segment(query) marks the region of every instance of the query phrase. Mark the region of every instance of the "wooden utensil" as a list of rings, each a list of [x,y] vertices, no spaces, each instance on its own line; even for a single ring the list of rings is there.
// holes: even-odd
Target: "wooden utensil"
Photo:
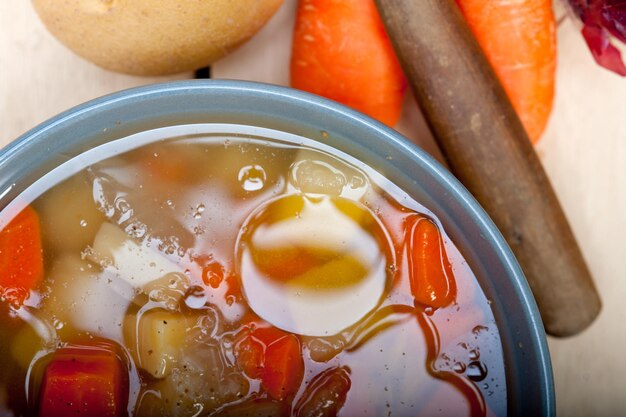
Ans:
[[[415,96],[452,171],[477,199],[495,222],[515,254],[529,282],[540,310],[546,331],[554,336],[568,336],[580,332],[594,320],[601,308],[601,302],[588,269],[555,194],[522,125],[504,91],[459,10],[454,0],[376,0],[379,11]]]

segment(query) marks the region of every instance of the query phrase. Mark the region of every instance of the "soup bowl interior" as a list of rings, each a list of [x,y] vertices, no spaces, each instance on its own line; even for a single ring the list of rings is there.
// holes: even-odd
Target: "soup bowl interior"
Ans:
[[[447,232],[471,267],[491,305],[501,338],[506,374],[508,415],[554,415],[554,393],[550,361],[544,331],[536,305],[524,276],[506,243],[492,222],[474,199],[454,177],[431,157],[393,130],[361,114],[319,97],[281,87],[244,82],[210,80],[169,83],[124,91],[76,107],[36,127],[2,150],[0,154],[0,209],[4,208],[32,183],[53,169],[85,151],[123,137],[147,130],[175,125],[219,123],[277,130],[319,141],[371,166],[437,215]]]

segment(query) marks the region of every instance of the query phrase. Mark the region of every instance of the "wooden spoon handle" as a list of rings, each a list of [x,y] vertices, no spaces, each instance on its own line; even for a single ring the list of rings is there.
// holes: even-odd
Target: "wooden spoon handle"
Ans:
[[[459,10],[454,0],[376,0],[382,19],[415,95],[434,135],[453,172],[477,199],[495,222],[514,252],[528,280],[540,309],[546,331],[554,336],[566,336],[578,333],[590,324],[599,313],[601,303],[588,269],[551,185],[515,111]]]

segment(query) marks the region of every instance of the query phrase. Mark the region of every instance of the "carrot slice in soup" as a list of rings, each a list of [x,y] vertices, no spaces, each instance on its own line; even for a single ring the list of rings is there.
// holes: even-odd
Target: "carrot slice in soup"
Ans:
[[[298,391],[304,375],[304,363],[300,341],[295,335],[288,333],[274,327],[265,327],[257,329],[243,337],[235,346],[235,354],[237,363],[247,376],[261,380],[262,386],[273,399],[281,400],[292,397]]]
[[[104,343],[90,345],[74,346],[59,349],[53,355],[52,361],[46,367],[41,392],[41,397],[39,413],[40,417],[64,417],[78,415],[85,417],[118,417],[126,414],[128,398],[128,385],[127,376],[120,360],[116,354],[114,346]]]
[[[280,400],[293,397],[298,391],[304,375],[304,362],[302,356],[300,343],[296,335],[288,334],[268,346],[265,353],[265,365],[262,377],[262,384],[271,397]]]
[[[17,309],[28,297],[30,291],[38,286],[42,279],[44,274],[42,247],[39,217],[36,211],[28,205],[0,232],[0,300],[4,299]]]
[[[425,305],[437,308],[446,306],[454,301],[456,294],[456,285],[451,266],[446,254],[442,237],[437,227],[432,221],[420,216],[416,216],[409,220],[408,253],[410,284],[412,293],[416,301]]]

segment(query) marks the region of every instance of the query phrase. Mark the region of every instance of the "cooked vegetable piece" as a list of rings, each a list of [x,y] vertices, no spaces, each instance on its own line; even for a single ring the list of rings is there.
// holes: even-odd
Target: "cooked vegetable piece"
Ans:
[[[299,340],[295,335],[289,334],[275,341],[266,348],[265,355],[265,364],[262,376],[262,385],[271,397],[280,400],[291,398],[298,390],[302,381],[304,373],[304,363]]]
[[[79,253],[92,243],[94,237],[100,226],[107,218],[99,209],[94,200],[93,191],[93,183],[85,174],[81,173],[70,178],[57,185],[42,199],[35,202],[35,207],[40,215],[42,235],[45,246],[56,253],[63,252]]]
[[[288,333],[269,325],[254,314],[250,313],[243,318],[242,322],[255,327],[254,331],[246,333],[242,336],[235,346],[235,354],[237,363],[247,376],[254,379],[261,379],[262,377],[265,364],[265,356],[266,348],[272,343],[288,335]],[[269,326],[267,327],[257,327],[259,326]]]
[[[224,404],[238,400],[244,397],[249,390],[249,384],[245,377],[233,369],[224,359],[218,344],[193,342],[188,336],[187,342],[178,365],[172,369],[172,374],[149,387],[158,395],[149,395],[142,399],[137,416],[158,416],[185,417],[196,415],[202,410],[202,415],[206,415]]]
[[[260,398],[256,398],[234,405],[225,407],[215,414],[216,416],[225,417],[286,417],[290,416],[289,406],[283,402]]]
[[[153,309],[139,316],[132,314],[127,316],[125,323],[125,339],[138,366],[155,378],[163,378],[169,375],[174,367],[180,362],[181,350],[184,346],[186,333],[190,326],[189,320],[180,313],[159,309]]]
[[[520,0],[516,1],[502,0],[456,0],[475,36],[500,80],[525,128],[533,144],[539,140],[549,118],[553,104],[556,61],[556,25],[551,0]]]
[[[113,344],[103,342],[97,343],[91,342],[88,344],[74,345],[57,350],[53,355],[51,362],[47,365],[41,390],[39,413],[40,417],[64,417],[78,415],[82,416],[107,417],[118,417],[126,414],[128,398],[128,378],[122,362],[116,353],[117,349]]]
[[[296,417],[333,417],[338,415],[346,400],[348,392],[351,386],[350,374],[346,367],[328,369],[315,377],[310,383],[296,407]]]
[[[456,294],[456,285],[451,266],[446,254],[441,234],[435,224],[430,220],[421,216],[415,216],[408,221],[408,252],[410,284],[412,293],[416,301],[425,305],[437,308],[446,306],[454,301]]]
[[[73,331],[82,331],[94,333],[113,340],[122,340],[122,324],[134,293],[133,288],[125,281],[121,279],[116,275],[99,268],[80,258],[79,254],[66,254],[57,258],[50,269],[48,277],[51,284],[50,295],[44,301],[42,312],[47,319],[57,327],[57,333],[63,337],[71,335]]]
[[[38,352],[42,350],[46,341],[37,332],[32,325],[26,325],[21,328],[13,338],[11,346],[11,353],[17,364],[24,369],[28,369],[33,359]]]
[[[169,273],[183,273],[180,267],[167,259],[164,255],[139,244],[132,240],[121,228],[105,221],[100,228],[93,243],[93,251],[88,254],[89,259],[104,266],[108,270],[117,273],[119,277],[125,280],[134,288],[141,288]]]
[[[237,363],[247,376],[256,379],[261,379],[262,385],[272,398],[280,400],[292,397],[298,390],[302,381],[304,373],[304,363],[300,341],[296,336],[273,327],[267,327],[257,329],[243,337],[236,345],[235,352]]]
[[[392,127],[399,119],[405,86],[405,79],[392,47],[387,37],[373,0],[301,0],[298,7],[294,34],[291,64],[291,85],[296,88],[324,96],[344,104],[371,116]]]
[[[0,232],[0,301],[5,300],[14,307],[20,307],[29,296],[30,291],[36,288],[43,278],[44,269],[39,217],[36,211],[28,205]]]

